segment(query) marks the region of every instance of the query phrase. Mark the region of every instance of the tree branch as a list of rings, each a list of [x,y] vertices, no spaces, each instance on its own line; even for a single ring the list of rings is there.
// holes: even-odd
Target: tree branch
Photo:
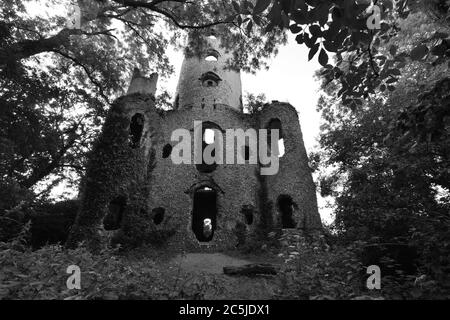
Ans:
[[[77,58],[70,56],[70,55],[56,49],[52,51],[70,60],[76,65],[81,67],[85,72],[91,82],[98,88],[99,92],[99,93],[105,101],[109,104],[110,104],[109,98],[106,95],[103,90],[102,84],[98,82],[92,75],[92,74],[84,64],[80,62]]]
[[[70,39],[70,35],[78,35],[82,34],[82,31],[78,29],[68,29],[63,29],[55,35],[47,38],[43,38],[38,40],[26,40],[9,45],[4,47],[0,49],[0,67],[6,66],[6,61],[11,59],[12,56],[16,60],[20,60],[44,52],[52,51],[61,47],[68,43]]]

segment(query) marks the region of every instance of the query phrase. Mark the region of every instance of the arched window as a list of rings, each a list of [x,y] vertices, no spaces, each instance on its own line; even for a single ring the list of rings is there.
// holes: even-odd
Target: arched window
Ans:
[[[192,229],[198,241],[203,242],[208,242],[212,240],[214,235],[214,232],[216,228],[217,212],[217,196],[216,191],[209,188],[204,187],[196,190],[193,196],[192,223]]]
[[[267,134],[268,139],[267,142],[269,149],[271,146],[271,139],[272,141],[271,134],[271,130],[273,129],[278,130],[278,157],[282,157],[285,153],[285,149],[283,135],[282,125],[280,120],[276,118],[270,120],[267,126],[268,133]]]
[[[206,128],[203,133],[203,139],[206,144],[210,144],[214,143],[215,139],[215,134],[214,129],[208,128]]]
[[[103,220],[103,225],[105,230],[115,230],[120,229],[123,216],[126,206],[126,198],[123,196],[119,196],[110,201],[108,208],[108,212]]]
[[[216,73],[212,72],[207,72],[203,74],[202,75],[199,80],[201,80],[203,86],[206,87],[214,87],[218,86],[218,85],[221,80],[221,79]]]
[[[297,224],[294,219],[293,215],[294,211],[294,209],[298,209],[296,204],[290,196],[286,195],[280,195],[277,200],[277,205],[281,220],[282,228],[295,228]]]
[[[254,207],[250,205],[244,205],[243,207],[242,205],[241,211],[244,216],[245,220],[245,222],[247,225],[251,225],[253,224],[254,216]]]
[[[284,140],[282,137],[280,140],[279,138],[278,145],[278,157],[280,158],[284,156],[285,152]]]
[[[248,161],[250,158],[251,153],[250,148],[248,145],[246,145],[243,147],[242,154],[243,152],[243,157],[245,161]]]
[[[174,104],[174,108],[177,109],[179,108],[179,95],[176,95],[175,101]]]
[[[143,115],[139,113],[136,113],[131,119],[129,130],[129,144],[131,148],[139,148],[140,146],[140,141],[141,139],[144,126],[144,119],[145,119]]]
[[[164,218],[165,213],[165,209],[161,207],[156,208],[152,209],[152,219],[155,225],[157,225],[161,224]]]
[[[162,152],[162,158],[167,158],[169,157],[171,153],[173,148],[172,148],[171,144],[168,144],[164,145]]]
[[[203,154],[206,147],[214,143],[215,141],[215,134],[217,130],[222,132],[222,129],[216,124],[212,122],[203,122],[202,125],[202,164],[196,164],[197,170],[201,172],[208,173],[213,171],[217,168],[217,163],[207,164],[204,160]],[[215,149],[211,153],[211,157],[215,157]]]
[[[213,62],[217,62],[219,58],[220,54],[216,50],[212,49],[208,49],[205,55],[205,60],[208,61]]]

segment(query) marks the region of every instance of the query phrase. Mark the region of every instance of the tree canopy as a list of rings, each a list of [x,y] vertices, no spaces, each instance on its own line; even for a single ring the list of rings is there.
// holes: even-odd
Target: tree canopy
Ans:
[[[51,0],[42,5],[39,1],[23,0],[8,0],[3,2],[0,11],[0,63],[2,142],[2,180],[17,183],[24,188],[32,188],[51,175],[67,180],[69,169],[78,176],[84,171],[84,158],[90,144],[97,134],[109,104],[126,90],[132,70],[137,66],[144,73],[157,72],[164,77],[174,72],[166,53],[167,46],[182,47],[187,30],[194,36],[209,31],[208,27],[214,27],[214,31],[223,41],[224,46],[234,50],[234,58],[229,65],[251,72],[267,65],[265,60],[275,54],[278,45],[286,41],[285,35],[280,29],[262,36],[256,33],[252,35],[244,34],[235,21],[238,14],[232,11],[232,3],[221,1],[79,1],[71,4],[70,0]],[[170,97],[167,92],[161,92],[156,100],[160,107],[170,107]]]

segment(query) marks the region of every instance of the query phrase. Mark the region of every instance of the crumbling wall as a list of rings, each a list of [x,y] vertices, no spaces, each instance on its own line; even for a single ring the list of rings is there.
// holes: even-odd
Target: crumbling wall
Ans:
[[[148,178],[149,173],[153,170],[155,153],[152,141],[157,141],[159,129],[159,119],[154,107],[154,99],[153,95],[132,94],[118,99],[112,106],[107,117],[101,134],[90,153],[85,176],[83,180],[81,205],[74,225],[69,236],[67,244],[71,248],[81,241],[85,240],[91,249],[98,250],[111,240],[126,245],[138,245],[144,241],[150,227],[151,228],[146,199],[148,195],[148,189],[151,182]],[[143,115],[144,120],[138,145],[131,143],[130,130],[131,118],[137,114]],[[118,224],[110,231],[105,230],[104,218],[109,218],[108,224]]]
[[[279,160],[279,172],[275,175],[269,175],[264,178],[267,185],[267,200],[274,213],[274,226],[281,226],[280,209],[278,205],[278,200],[280,196],[285,195],[291,197],[294,204],[293,217],[296,222],[296,228],[305,229],[319,229],[322,227],[320,217],[318,212],[315,186],[312,177],[312,173],[308,164],[308,159],[303,140],[297,112],[294,107],[287,103],[276,102],[266,105],[257,115],[259,122],[260,129],[266,128],[272,119],[279,119],[281,122],[282,137],[284,141],[285,153]]]
[[[258,165],[226,164],[219,164],[213,172],[207,173],[198,171],[194,163],[186,164],[173,164],[171,157],[163,158],[164,147],[169,143],[173,148],[177,142],[171,141],[171,135],[174,130],[182,128],[189,130],[193,139],[194,121],[207,121],[217,124],[222,130],[238,128],[246,129],[254,127],[253,118],[224,105],[205,104],[204,106],[195,104],[192,108],[166,112],[162,117],[162,139],[155,145],[156,155],[156,167],[152,172],[150,178],[152,182],[150,187],[148,204],[151,209],[161,207],[165,209],[164,221],[155,227],[159,230],[175,229],[176,233],[167,244],[171,246],[177,246],[189,250],[213,250],[234,247],[238,242],[236,235],[236,228],[245,228],[244,232],[248,233],[253,231],[257,223],[247,223],[243,208],[257,208],[257,181],[255,173],[258,169]],[[196,188],[206,186],[216,191],[218,211],[217,220],[217,228],[213,238],[210,242],[200,243],[195,237],[191,228],[193,203],[193,195]],[[194,160],[194,147],[192,139],[191,148],[191,159]],[[258,212],[254,209],[253,216],[255,222],[258,218]],[[225,146],[226,140],[225,133],[223,133]]]

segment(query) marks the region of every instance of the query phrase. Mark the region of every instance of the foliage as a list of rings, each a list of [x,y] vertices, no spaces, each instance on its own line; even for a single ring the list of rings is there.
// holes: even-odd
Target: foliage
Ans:
[[[174,72],[165,51],[168,45],[183,46],[186,31],[199,35],[212,32],[209,28],[214,27],[214,33],[223,39],[223,45],[234,52],[235,59],[229,65],[250,71],[266,66],[265,61],[276,53],[276,47],[286,41],[284,32],[275,31],[265,36],[243,34],[233,21],[237,14],[228,15],[232,8],[231,3],[217,0],[193,1],[149,1],[93,0],[85,1],[53,0],[43,3],[32,0],[5,0],[0,9],[0,115],[0,144],[2,151],[0,158],[0,178],[3,183],[18,183],[22,188],[39,191],[39,198],[45,198],[50,190],[61,181],[75,186],[85,170],[86,154],[97,135],[112,100],[125,93],[133,68],[138,67],[146,74],[157,71],[163,78]],[[168,92],[164,91],[155,98],[159,106],[166,109],[170,107]],[[77,17],[77,7],[82,15]]]
[[[34,208],[33,213],[31,216],[31,238],[30,242],[33,249],[37,249],[47,244],[64,244],[66,241],[71,227],[75,220],[76,215],[79,208],[79,200],[65,200],[53,204],[45,203]]]
[[[131,268],[118,257],[106,251],[94,256],[87,250],[83,248],[78,248],[74,250],[65,251],[59,246],[47,246],[33,252],[28,250],[22,252],[3,246],[0,252],[1,267],[3,271],[1,276],[0,299],[109,299],[132,298],[143,291],[147,294],[153,293],[153,277],[148,273],[144,273],[138,269]],[[70,265],[78,265],[82,271],[82,290],[67,290],[66,281],[69,276],[66,272],[66,268]]]
[[[421,41],[414,46],[400,48],[394,44],[383,51],[386,44],[402,30],[399,21],[408,18],[411,13],[425,12],[443,27],[448,26],[449,12],[450,7],[448,1],[443,0],[421,1],[412,1],[402,0],[394,2],[390,0],[381,0],[373,2],[380,7],[379,27],[372,29],[368,27],[368,20],[374,17],[375,12],[371,5],[372,1],[364,0],[332,0],[328,1],[310,0],[259,0],[254,4],[249,1],[233,2],[235,10],[239,13],[238,24],[244,25],[249,34],[255,25],[264,27],[267,33],[275,28],[288,29],[295,35],[298,43],[309,48],[309,61],[318,53],[318,62],[325,67],[322,75],[330,81],[335,80],[341,84],[338,94],[344,104],[353,109],[361,105],[364,99],[375,95],[378,88],[382,92],[387,89],[393,91],[407,61],[426,61],[435,65],[445,63],[449,54],[450,40],[448,32],[439,29],[431,34],[421,33],[419,37]],[[336,58],[335,67],[329,64],[329,54],[334,54]]]
[[[261,110],[267,102],[265,94],[261,93],[262,94],[255,95],[251,93],[247,93],[244,98],[244,111],[250,114],[254,114]]]
[[[321,180],[319,184],[323,195],[335,197],[335,229],[343,242],[365,241],[369,247],[390,248],[382,251],[377,263],[382,264],[380,259],[391,260],[384,265],[391,264],[390,272],[399,272],[391,289],[410,285],[412,281],[400,273],[412,273],[401,260],[406,256],[407,265],[417,267],[416,276],[422,275],[433,283],[438,283],[436,295],[448,292],[450,244],[449,234],[450,226],[449,169],[449,145],[450,139],[448,106],[448,64],[438,63],[430,56],[424,60],[408,59],[402,62],[402,73],[398,73],[390,83],[396,83],[396,90],[380,90],[376,98],[363,101],[352,111],[338,98],[339,84],[329,79],[325,73],[318,74],[323,80],[323,94],[318,107],[324,119],[320,140],[321,149],[317,154],[320,158]],[[393,36],[380,44],[379,51],[393,56],[419,46],[434,37],[436,28],[448,29],[421,12],[413,12],[406,17],[395,21],[400,27]],[[425,293],[414,290],[415,298]],[[442,41],[434,38],[436,44]]]
[[[310,238],[302,236],[292,237],[283,237],[282,241],[287,241],[281,254],[285,264],[280,276],[281,284],[281,294],[276,298],[281,299],[342,300],[342,299],[363,300],[419,299],[448,299],[449,295],[448,284],[434,280],[422,274],[408,275],[401,271],[392,259],[385,258],[381,270],[381,290],[367,290],[366,281],[369,276],[366,272],[369,265],[363,262],[367,243],[363,241],[356,241],[350,244],[343,244],[339,236],[329,234],[327,230],[324,236]],[[385,266],[397,271],[392,275],[386,272]]]

